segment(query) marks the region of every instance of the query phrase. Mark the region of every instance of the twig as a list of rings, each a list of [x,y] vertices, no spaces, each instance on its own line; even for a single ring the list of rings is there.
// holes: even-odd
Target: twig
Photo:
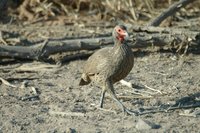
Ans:
[[[79,117],[83,117],[86,115],[84,113],[76,112],[65,112],[55,111],[51,111],[50,109],[49,114],[52,115],[60,115],[64,117],[64,116],[68,116]]]
[[[134,90],[128,91],[130,90],[125,90],[128,92],[133,94],[140,95],[144,97],[148,96],[151,97],[153,97],[151,96],[155,94],[154,93],[142,90],[133,88],[130,88]]]
[[[192,117],[196,117],[196,115],[192,113],[186,114],[188,113],[179,113],[180,116],[187,116]]]
[[[136,98],[141,99],[149,99],[153,97],[149,96],[118,96],[120,95],[116,96],[120,99],[128,99],[126,100],[134,99],[138,99]]]
[[[135,90],[133,87],[132,83],[128,82],[124,80],[121,80],[120,82],[121,84],[126,86]],[[161,94],[163,94],[161,91],[157,90],[147,86],[148,85],[143,85],[144,87],[151,90],[155,92],[157,92]],[[147,91],[140,90],[136,90],[141,93],[138,93],[138,94],[142,95],[142,93],[146,93],[151,95],[155,94]],[[131,91],[131,93],[132,93],[132,92]]]
[[[46,46],[48,42],[48,38],[41,44],[42,46],[42,47],[39,53],[38,54],[38,58],[39,60],[41,56],[42,57],[45,52],[44,53],[45,47]]]
[[[135,10],[133,6],[132,0],[129,0],[129,3],[130,7],[129,8],[133,18],[135,19],[133,20],[138,20],[137,16],[135,12]]]
[[[146,85],[143,85],[148,89],[149,89],[153,91],[155,91],[161,94],[164,94],[159,90],[157,90],[150,87]]]
[[[9,45],[5,42],[7,41],[4,41],[2,33],[2,31],[0,31],[0,41],[4,43],[2,44]]]
[[[39,99],[39,95],[34,95],[30,96],[25,96],[20,98],[20,100],[24,101],[29,100],[34,100],[32,99],[36,100],[34,99]]]
[[[170,107],[166,109],[162,109],[158,108],[153,110],[147,109],[149,110],[151,111],[147,111],[139,112],[139,115],[149,114],[152,113],[167,112],[170,110],[185,109],[193,108],[200,107],[200,102],[190,105],[178,106],[170,106]]]
[[[4,79],[0,77],[1,82],[6,85],[14,88],[16,88],[18,87],[14,85],[9,83],[9,82]]]
[[[161,72],[151,72],[149,73],[156,74],[162,75],[165,76],[170,74],[166,74]]]
[[[179,2],[175,3],[169,7],[166,11],[163,12],[151,22],[147,25],[150,26],[159,26],[163,20],[164,20],[168,17],[171,16],[181,9],[183,7],[184,7],[190,3],[191,3],[196,0],[180,0]]]

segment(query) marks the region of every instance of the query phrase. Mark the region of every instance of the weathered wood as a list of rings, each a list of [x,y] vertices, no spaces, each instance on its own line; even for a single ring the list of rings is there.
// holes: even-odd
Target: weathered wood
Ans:
[[[93,50],[98,49],[105,46],[113,44],[113,40],[112,39],[111,34],[107,34],[107,35],[103,37],[87,38],[79,39],[81,38],[73,39],[51,39],[44,41],[45,42],[29,46],[14,46],[0,45],[0,56],[5,57],[10,57],[26,59],[43,60],[47,60],[48,57],[53,54],[64,52],[76,51],[85,50]],[[176,29],[168,28],[152,27],[130,26],[129,28],[131,31],[131,37],[129,41],[129,45],[133,48],[145,48],[154,46],[161,47],[167,46],[170,48],[176,47],[183,42],[187,42],[189,46],[199,44],[200,40],[200,32],[186,30],[184,29]]]
[[[161,14],[148,24],[148,26],[159,26],[162,22],[164,20],[168,17],[173,15],[183,7],[184,7],[189,4],[195,1],[196,0],[180,0],[180,1],[175,3],[168,8],[168,9],[161,13]]]

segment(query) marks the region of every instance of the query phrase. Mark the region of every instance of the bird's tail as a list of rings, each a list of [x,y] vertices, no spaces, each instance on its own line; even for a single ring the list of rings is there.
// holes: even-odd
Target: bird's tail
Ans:
[[[85,81],[85,80],[81,78],[80,83],[79,81],[79,86],[81,86],[86,85],[90,83],[90,81]]]
[[[81,81],[80,79],[79,86],[81,86],[86,85],[90,83],[91,81],[89,77],[89,76],[84,73],[83,75],[82,73]]]

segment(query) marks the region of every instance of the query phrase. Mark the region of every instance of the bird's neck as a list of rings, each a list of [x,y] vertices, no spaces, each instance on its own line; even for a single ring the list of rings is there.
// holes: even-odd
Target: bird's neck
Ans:
[[[127,47],[127,45],[125,41],[126,40],[120,40],[116,39],[115,41],[114,39],[114,48],[121,48],[119,47],[123,48]]]
[[[120,42],[119,40],[117,41],[116,41],[113,48],[113,52],[115,57],[120,56],[125,56],[126,55],[129,48],[129,46],[124,42],[126,41]]]
[[[117,45],[122,45],[126,42],[124,41],[126,40],[117,38],[115,39],[114,40],[114,44]]]

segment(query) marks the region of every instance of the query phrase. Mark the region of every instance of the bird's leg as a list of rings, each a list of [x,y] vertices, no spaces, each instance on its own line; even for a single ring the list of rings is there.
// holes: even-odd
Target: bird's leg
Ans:
[[[100,102],[100,108],[103,108],[103,104],[106,91],[106,90],[104,86],[101,93]]]
[[[113,99],[121,108],[124,113],[125,111],[125,106],[120,102],[116,96],[113,85],[111,81],[112,80],[107,80],[105,83],[105,87],[110,94]]]
[[[129,110],[120,102],[116,96],[113,85],[111,80],[107,80],[105,83],[105,88],[110,94],[114,101],[116,101],[116,102],[121,108],[124,114],[125,112],[131,115],[136,115],[139,113],[134,111]]]

